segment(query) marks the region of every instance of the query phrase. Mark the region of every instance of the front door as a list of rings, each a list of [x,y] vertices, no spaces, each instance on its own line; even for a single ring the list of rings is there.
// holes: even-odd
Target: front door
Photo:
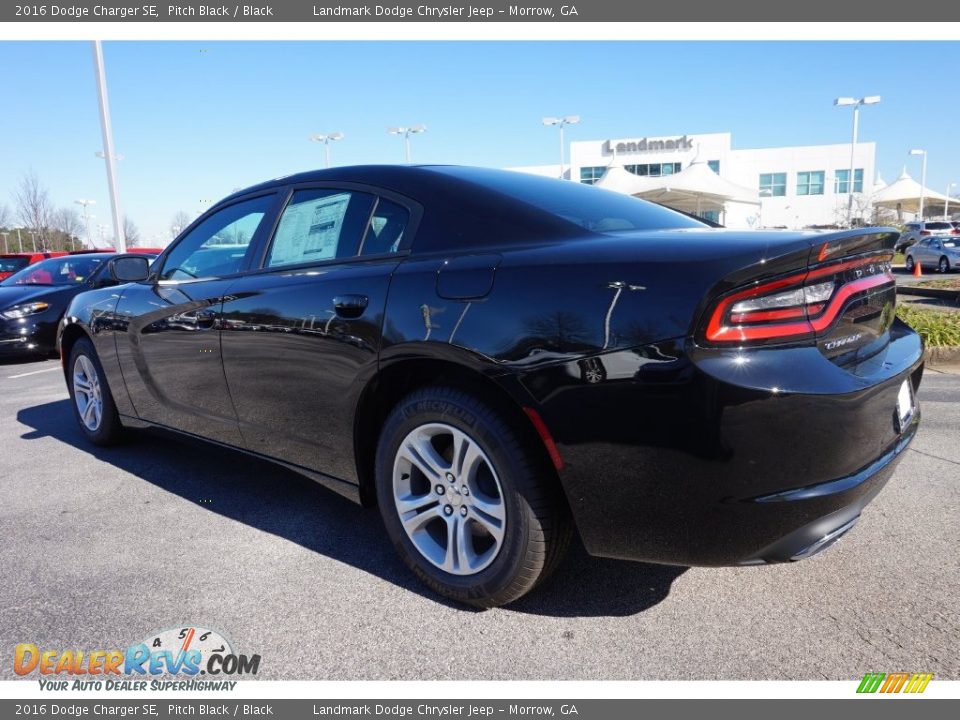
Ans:
[[[226,291],[248,265],[253,246],[277,199],[276,193],[245,199],[211,213],[180,238],[164,259],[162,266],[149,281],[126,288],[116,310],[127,331],[118,337],[118,356],[131,401],[142,419],[229,444],[242,445],[236,417],[223,374],[220,346],[219,316]]]

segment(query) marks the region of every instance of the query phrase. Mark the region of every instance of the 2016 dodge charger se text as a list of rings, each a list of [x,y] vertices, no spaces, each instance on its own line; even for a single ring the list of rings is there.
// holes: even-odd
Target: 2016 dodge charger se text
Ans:
[[[114,443],[125,427],[161,426],[262,456],[297,470],[364,504],[378,505],[389,537],[413,572],[439,593],[480,607],[508,603],[529,591],[557,565],[575,530],[591,554],[681,565],[761,564],[802,559],[831,544],[850,528],[888,479],[920,422],[914,395],[922,375],[922,342],[894,313],[896,288],[889,268],[897,231],[880,227],[834,232],[742,232],[713,228],[665,208],[588,186],[504,171],[457,167],[365,166],[307,173],[261,184],[223,200],[187,228],[148,270],[146,260],[117,269],[127,284],[84,293],[73,301],[61,326],[60,348],[79,427],[94,444]]]

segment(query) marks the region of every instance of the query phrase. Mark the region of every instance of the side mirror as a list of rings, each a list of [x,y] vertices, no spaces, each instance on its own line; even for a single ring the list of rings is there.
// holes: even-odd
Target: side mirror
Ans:
[[[144,281],[149,277],[150,271],[150,261],[145,257],[120,257],[110,261],[107,269],[110,278],[119,284]]]

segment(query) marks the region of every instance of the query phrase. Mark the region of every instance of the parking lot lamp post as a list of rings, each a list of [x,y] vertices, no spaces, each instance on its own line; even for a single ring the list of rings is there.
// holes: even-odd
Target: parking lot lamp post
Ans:
[[[17,235],[19,248],[19,252],[22,253],[23,251],[23,246],[20,228],[18,226],[17,231]]]
[[[944,211],[944,215],[945,219],[949,221],[950,217],[949,212],[949,205],[950,195],[951,189],[957,185],[957,182],[948,183],[946,190],[946,198]]]
[[[104,64],[101,42],[96,39],[93,43],[93,52],[98,94],[101,128],[103,140],[103,157],[105,161],[116,247],[119,252],[126,252],[126,246],[118,189],[115,161],[119,158],[115,155]]]
[[[325,149],[325,167],[329,168],[331,165],[330,146],[330,142],[340,140],[344,138],[344,134],[339,132],[333,132],[335,133],[321,134],[312,134],[308,139],[314,142],[323,142]]]
[[[387,127],[387,133],[394,135],[403,135],[405,143],[405,160],[407,164],[411,164],[411,150],[410,135],[423,133],[427,130],[426,126],[422,124],[406,127],[399,126],[395,127]]]
[[[85,229],[87,238],[87,242],[90,247],[93,247],[93,243],[90,228],[90,221],[89,206],[97,203],[93,200],[89,199],[78,199],[73,202],[83,207],[83,213]]]
[[[922,156],[921,173],[921,186],[919,202],[919,221],[923,222],[924,214],[924,207],[926,184],[927,160],[927,151],[924,149],[911,149],[909,153],[912,156]]]
[[[9,233],[10,232],[2,232],[4,233],[0,233],[3,237],[4,245],[4,253],[9,253],[8,241]]]
[[[855,184],[855,153],[858,136],[859,110],[860,106],[878,104],[881,100],[881,96],[867,96],[859,99],[847,97],[842,97],[834,99],[834,105],[840,107],[853,106],[853,118],[850,167],[847,188],[849,195],[848,200],[847,225],[852,227],[852,220],[854,200],[853,195]]]
[[[578,124],[581,116],[575,115],[560,117],[545,117],[541,119],[544,126],[559,126],[560,156],[560,179],[564,179],[565,165],[565,153],[564,130],[566,125]]]

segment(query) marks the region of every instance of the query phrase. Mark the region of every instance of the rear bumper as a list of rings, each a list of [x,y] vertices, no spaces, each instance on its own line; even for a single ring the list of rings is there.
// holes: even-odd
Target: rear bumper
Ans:
[[[789,561],[813,555],[844,535],[888,480],[919,425],[919,408],[905,429],[894,418],[900,384],[909,379],[916,391],[922,375],[922,344],[918,336],[899,322],[891,331],[891,342],[880,354],[854,367],[840,368],[812,348],[717,352],[667,344],[598,357],[603,371],[591,365],[589,375],[575,363],[528,375],[520,380],[537,400],[566,465],[559,474],[584,543],[590,554],[680,565],[731,565]]]

